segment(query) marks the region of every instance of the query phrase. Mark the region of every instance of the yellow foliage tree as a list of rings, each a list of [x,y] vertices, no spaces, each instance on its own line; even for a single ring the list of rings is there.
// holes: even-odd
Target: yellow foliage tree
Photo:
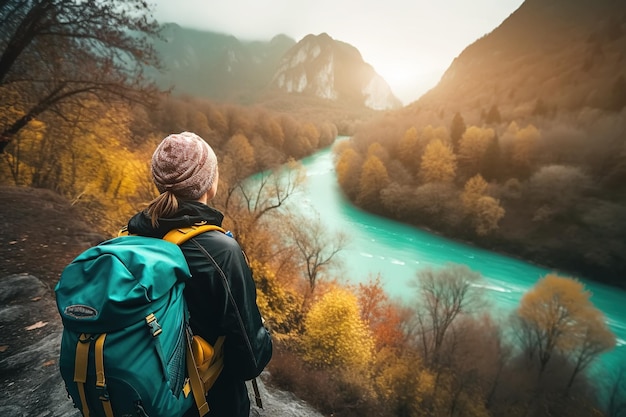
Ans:
[[[375,156],[379,159],[384,163],[389,159],[388,153],[386,148],[382,146],[379,142],[375,142],[370,145],[369,144],[367,155],[371,155]]]
[[[443,126],[439,126],[435,128],[431,125],[428,125],[422,129],[421,140],[425,143],[429,143],[436,140],[440,140],[444,142],[448,141],[449,135],[447,129]]]
[[[374,341],[369,331],[366,323],[362,320],[356,296],[345,289],[336,288],[331,290],[312,306],[305,318],[305,330],[302,340],[305,360],[315,366],[330,368],[360,369],[366,371],[372,360]]]
[[[390,415],[405,415],[418,416],[425,415],[424,401],[433,397],[436,376],[423,365],[419,356],[413,353],[408,352],[400,355],[392,349],[383,349],[377,353],[373,370],[373,385],[376,393],[390,411]],[[400,413],[401,409],[405,413]]]
[[[340,153],[336,165],[336,169],[338,181],[344,191],[349,196],[354,198],[358,192],[359,184],[359,179],[361,175],[361,168],[363,160],[361,156],[351,147],[347,147]]]
[[[248,139],[244,134],[237,133],[226,143],[223,151],[225,160],[228,157],[232,163],[233,172],[237,172],[235,176],[237,180],[244,178],[250,175],[254,172],[256,167],[255,152]]]
[[[488,149],[491,142],[495,137],[495,133],[493,129],[489,128],[482,128],[474,126],[470,126],[464,133],[460,140],[458,155],[459,164],[467,174],[472,175],[479,173],[483,159]]]
[[[380,204],[380,193],[389,183],[389,178],[387,170],[382,161],[375,154],[369,154],[364,163],[361,172],[359,184],[359,192],[356,199],[357,205],[369,208],[373,208]]]
[[[554,353],[558,351],[571,359],[575,366],[573,373],[568,384],[569,388],[578,373],[584,369],[601,353],[615,347],[615,337],[607,327],[603,314],[594,306],[590,299],[590,294],[579,281],[553,274],[549,274],[543,278],[530,290],[524,294],[516,311],[515,316],[519,338],[530,359],[538,359],[540,372],[544,371]]]
[[[498,228],[498,223],[505,214],[505,210],[500,205],[499,201],[490,196],[486,195],[488,185],[486,181],[478,174],[468,180],[465,185],[463,193],[461,195],[461,200],[463,207],[473,224],[478,235],[485,235]]]
[[[419,174],[421,181],[425,183],[432,182],[451,182],[455,179],[457,165],[456,158],[451,146],[438,138],[427,145],[421,160],[421,164]]]
[[[251,260],[250,267],[253,272],[257,288],[257,302],[260,311],[268,326],[274,334],[287,334],[297,329],[299,320],[301,316],[301,312],[299,308],[302,304],[302,298],[282,285],[278,280],[273,270],[260,262],[256,260]]]
[[[417,172],[417,168],[419,164],[420,147],[417,129],[414,127],[409,127],[398,144],[398,158],[413,172]]]

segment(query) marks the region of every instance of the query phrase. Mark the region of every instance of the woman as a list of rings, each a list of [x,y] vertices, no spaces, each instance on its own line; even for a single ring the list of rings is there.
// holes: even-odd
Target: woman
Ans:
[[[249,417],[250,403],[245,382],[259,375],[270,360],[272,353],[272,342],[268,331],[264,328],[256,301],[256,288],[246,258],[236,240],[218,231],[209,231],[201,234],[180,246],[191,270],[192,277],[186,285],[184,294],[190,314],[190,324],[193,332],[213,344],[219,336],[225,335],[224,354],[224,368],[207,397],[210,410],[208,416]],[[217,159],[211,147],[201,138],[193,133],[184,132],[166,137],[159,145],[152,156],[151,169],[154,182],[161,194],[145,210],[132,217],[128,224],[129,233],[145,236],[161,238],[172,229],[187,227],[200,223],[221,226],[223,214],[208,205],[217,192],[218,184],[218,172]],[[196,408],[192,407],[185,415],[190,416],[198,415]],[[210,260],[210,256],[217,262],[217,269]],[[219,273],[224,272],[225,280]]]

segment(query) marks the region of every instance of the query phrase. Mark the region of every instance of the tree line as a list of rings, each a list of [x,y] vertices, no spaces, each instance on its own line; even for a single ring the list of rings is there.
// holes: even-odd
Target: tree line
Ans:
[[[510,253],[552,267],[624,287],[623,277],[626,267],[623,256],[626,231],[620,219],[626,212],[624,181],[624,158],[626,147],[622,133],[626,128],[624,118],[619,115],[587,110],[560,116],[535,116],[512,121],[500,114],[496,105],[487,112],[483,111],[470,125],[459,111],[452,116],[413,107],[384,115],[357,131],[354,136],[336,147],[336,169],[341,188],[351,201],[363,208],[401,221],[436,230],[454,238],[473,241],[489,249]]]

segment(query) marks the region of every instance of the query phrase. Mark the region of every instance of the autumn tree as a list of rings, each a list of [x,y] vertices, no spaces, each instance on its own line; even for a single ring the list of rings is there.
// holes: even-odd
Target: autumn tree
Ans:
[[[318,217],[313,219],[293,214],[286,221],[287,229],[287,233],[285,237],[286,243],[294,248],[294,257],[298,260],[309,286],[310,293],[314,292],[317,282],[337,261],[336,255],[344,249],[348,243],[348,236],[341,232],[336,232],[327,228],[327,224],[322,222]]]
[[[417,168],[420,161],[420,144],[417,129],[414,127],[410,127],[403,135],[398,144],[398,159],[413,172],[417,172]]]
[[[375,154],[369,154],[362,167],[359,183],[359,192],[356,199],[357,205],[367,208],[379,210],[379,206],[381,202],[380,192],[389,184],[389,179],[387,169],[381,160]]]
[[[423,183],[434,182],[451,182],[455,179],[457,164],[456,157],[450,145],[439,139],[437,139],[427,145],[422,157],[419,174],[419,178]]]
[[[442,126],[434,127],[431,125],[426,125],[422,130],[420,137],[420,141],[425,144],[428,144],[436,140],[440,140],[445,143],[448,142],[449,136],[446,128]]]
[[[443,350],[445,341],[449,336],[457,320],[465,315],[472,315],[482,306],[481,295],[473,285],[482,279],[479,273],[471,270],[466,266],[452,264],[439,269],[426,268],[419,271],[415,283],[418,297],[415,303],[414,311],[415,329],[418,344],[421,348],[424,360],[428,363],[437,366],[443,359]]]
[[[247,137],[242,133],[237,133],[230,138],[223,146],[223,159],[234,168],[231,173],[230,178],[231,182],[236,179],[236,182],[240,182],[257,171],[257,166],[255,156],[255,150],[251,145]]]
[[[335,288],[326,294],[311,307],[305,318],[305,330],[302,340],[305,360],[314,366],[337,369],[346,368],[356,368],[365,371],[372,360],[374,342],[365,322],[362,320],[356,296],[345,289]]]
[[[316,126],[309,122],[306,122],[299,126],[294,137],[286,137],[284,141],[284,148],[286,153],[290,156],[296,159],[300,159],[310,154],[314,150],[318,148],[320,135],[319,131]]]
[[[0,7],[1,34],[0,43],[0,88],[3,93],[9,92],[17,99],[13,104],[19,112],[2,120],[0,132],[0,153],[29,122],[45,115],[54,116],[59,123],[79,105],[81,101],[87,99],[110,103],[120,100],[140,103],[149,101],[156,91],[153,83],[147,80],[144,73],[148,67],[159,67],[158,57],[150,41],[158,32],[159,26],[151,17],[150,7],[142,0],[113,0],[93,2],[78,2],[71,0],[41,0],[35,1],[7,0]]]
[[[522,128],[515,122],[511,122],[504,133],[502,138],[509,167],[515,177],[522,178],[526,177],[530,174],[532,166],[535,161],[535,156],[541,136],[541,132],[534,125],[530,124]]]
[[[269,266],[253,258],[250,262],[250,267],[253,272],[257,290],[257,302],[260,311],[263,317],[266,321],[266,327],[270,328],[273,332],[283,334],[288,334],[299,329],[301,325],[302,315],[300,308],[302,304],[302,299],[291,288],[281,285],[273,269]]]
[[[453,227],[459,224],[463,217],[463,212],[458,203],[459,193],[453,183],[430,182],[420,186],[413,190],[411,201],[413,202],[413,206],[420,216],[427,219],[434,224],[444,227]]]
[[[379,401],[383,403],[388,415],[401,416],[427,416],[432,402],[435,377],[425,365],[417,352],[407,349],[398,352],[388,349],[384,349],[377,353],[373,367],[373,384],[378,395]]]
[[[533,288],[524,294],[514,315],[518,338],[529,359],[538,363],[541,375],[556,352],[570,359],[573,365],[572,375],[568,383],[569,388],[577,374],[582,371],[603,352],[612,348],[615,344],[615,337],[607,327],[605,317],[593,304],[590,299],[590,294],[579,281],[549,273],[537,282]]]
[[[280,124],[278,117],[274,115],[267,110],[263,109],[258,109],[258,111],[255,115],[259,133],[264,139],[268,143],[276,149],[282,149],[285,139],[283,130]]]
[[[223,211],[228,221],[232,223],[235,234],[247,251],[251,251],[253,246],[265,244],[261,241],[253,242],[255,227],[259,227],[262,219],[266,217],[268,213],[274,212],[278,209],[285,206],[286,202],[300,189],[305,179],[304,171],[301,165],[295,162],[291,162],[285,165],[264,171],[250,178],[240,178],[237,172],[236,161],[222,164],[220,170],[220,189],[214,201]]]
[[[463,171],[467,178],[480,173],[485,161],[488,150],[495,138],[495,133],[493,129],[489,128],[482,128],[474,126],[470,126],[461,137],[459,144],[458,158],[459,164],[459,169]]]
[[[487,189],[488,185],[481,175],[476,175],[468,180],[465,185],[461,198],[462,205],[469,217],[478,235],[485,235],[497,229],[499,221],[504,216],[505,211],[501,206],[499,201],[487,194]]]
[[[380,274],[375,279],[371,279],[365,283],[359,283],[356,289],[356,293],[358,298],[361,309],[361,316],[368,325],[375,339],[377,351],[386,347],[391,348],[397,348],[401,345],[405,338],[402,327],[406,319],[406,312],[400,308],[389,298],[382,285]]]
[[[337,180],[345,193],[351,198],[355,199],[359,190],[359,180],[361,176],[361,170],[363,162],[362,156],[351,147],[347,147],[342,149],[338,149],[338,159],[336,163]]]

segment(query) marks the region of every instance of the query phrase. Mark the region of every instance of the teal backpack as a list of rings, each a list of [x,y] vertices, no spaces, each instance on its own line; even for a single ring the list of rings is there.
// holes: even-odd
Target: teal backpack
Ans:
[[[147,416],[152,417],[173,417],[183,415],[194,403],[203,417],[209,410],[205,395],[223,367],[222,351],[213,353],[213,347],[203,342],[210,353],[197,353],[198,344],[188,328],[188,313],[183,296],[184,282],[190,278],[190,272],[183,254],[178,245],[199,233],[220,228],[206,225],[171,231],[163,240],[137,236],[123,236],[112,239],[84,251],[65,268],[55,289],[57,306],[64,326],[59,364],[61,374],[69,394],[84,416],[113,417]],[[204,363],[205,371],[211,364],[211,378],[205,378],[199,371],[193,355],[212,361]]]

